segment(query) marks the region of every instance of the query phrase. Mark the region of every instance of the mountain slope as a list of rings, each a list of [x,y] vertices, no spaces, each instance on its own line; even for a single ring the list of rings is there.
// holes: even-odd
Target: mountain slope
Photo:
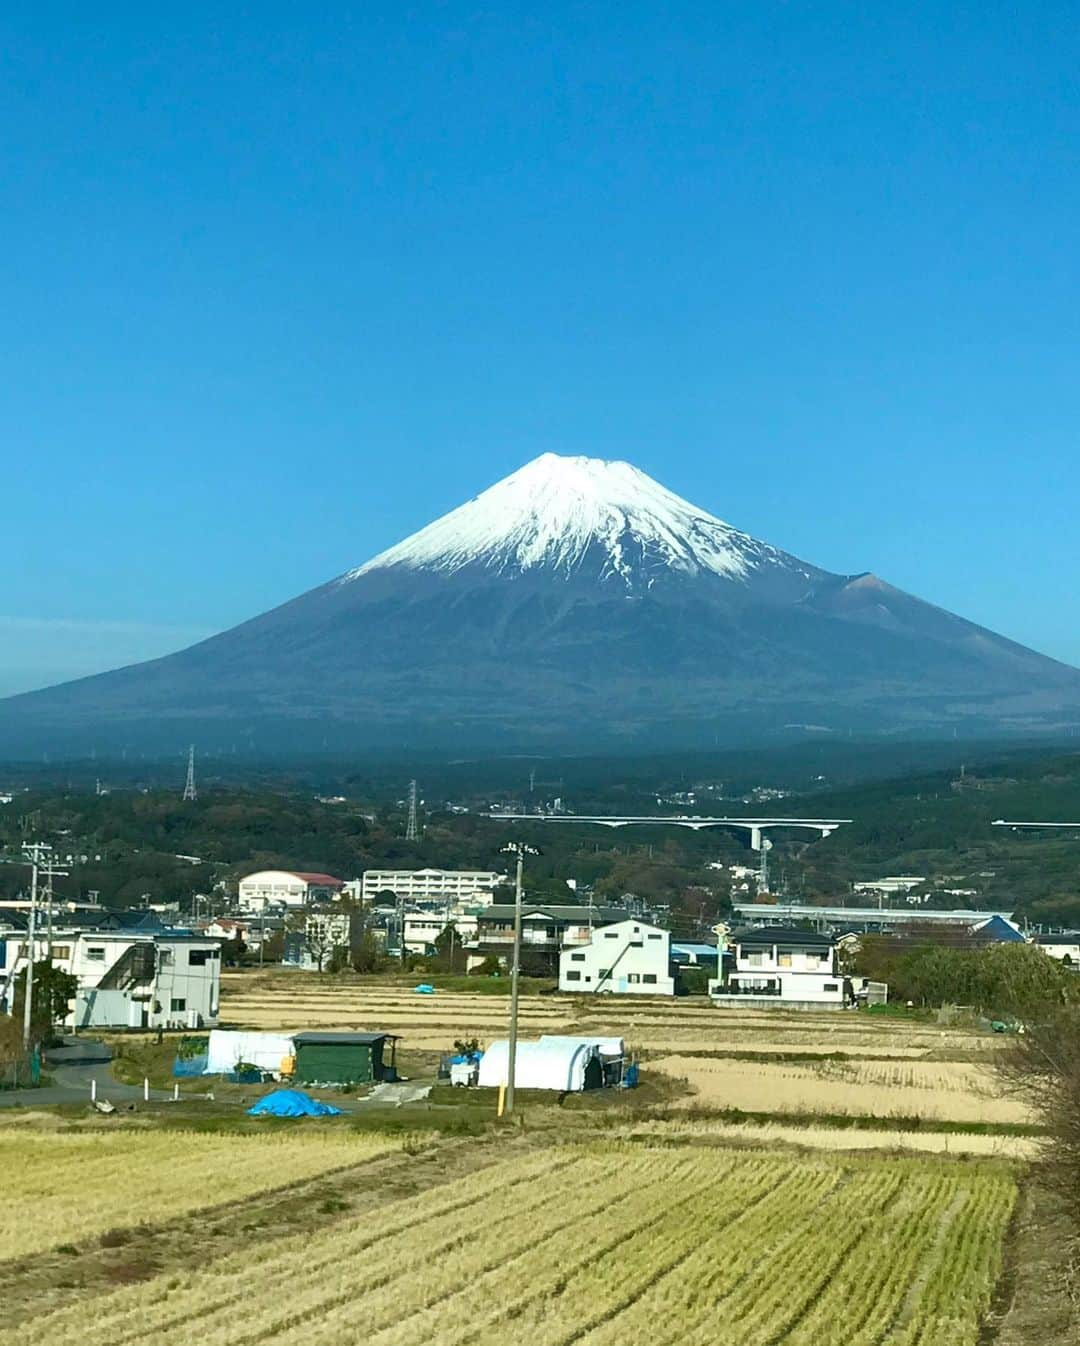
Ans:
[[[974,732],[1051,727],[1080,720],[1080,673],[889,586],[872,575],[837,576],[752,538],[673,494],[630,465],[546,454],[366,564],[259,617],[170,657],[0,702],[0,752],[173,747],[193,736],[204,746],[237,744],[270,750],[335,747],[580,749],[618,744],[738,742],[798,724],[839,732]]]

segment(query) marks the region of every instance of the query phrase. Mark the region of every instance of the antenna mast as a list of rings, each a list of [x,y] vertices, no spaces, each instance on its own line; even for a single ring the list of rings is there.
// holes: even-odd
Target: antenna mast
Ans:
[[[189,749],[186,781],[182,797],[184,801],[197,801],[197,792],[195,776],[195,752],[194,745],[190,745]]]
[[[405,837],[406,841],[417,841],[419,837],[417,814],[417,783],[415,779],[410,781],[408,795],[408,817]]]

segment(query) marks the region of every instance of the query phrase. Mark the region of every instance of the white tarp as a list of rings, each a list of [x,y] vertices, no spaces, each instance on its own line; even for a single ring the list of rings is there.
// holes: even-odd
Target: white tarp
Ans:
[[[213,1029],[209,1034],[208,1057],[205,1074],[230,1073],[241,1063],[252,1065],[266,1071],[278,1072],[285,1057],[295,1055],[292,1036],[274,1033],[234,1031]]]
[[[585,1086],[585,1067],[590,1057],[598,1055],[596,1047],[580,1039],[563,1039],[548,1041],[542,1039],[537,1041],[518,1041],[515,1068],[515,1088],[551,1090],[562,1092],[583,1090]],[[478,1084],[482,1087],[496,1087],[507,1084],[509,1044],[507,1040],[499,1040],[490,1044],[481,1059]]]

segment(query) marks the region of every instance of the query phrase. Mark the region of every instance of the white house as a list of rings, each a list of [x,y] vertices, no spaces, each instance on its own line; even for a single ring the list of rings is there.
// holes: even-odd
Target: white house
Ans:
[[[478,918],[474,913],[452,911],[449,915],[429,912],[405,912],[404,917],[404,943],[407,951],[427,955],[434,947],[437,939],[448,925],[453,926],[458,940],[462,943],[475,939],[478,926]]]
[[[453,905],[468,899],[470,906],[490,903],[493,890],[509,881],[506,875],[490,871],[452,870],[430,869],[415,870],[366,870],[362,877],[362,894],[364,902],[371,903],[380,892],[390,891],[405,902],[443,902]]]
[[[363,922],[359,914],[348,910],[325,908],[307,912],[303,920],[303,929],[285,933],[283,962],[305,970],[322,972],[327,969],[338,950],[349,956],[358,945],[363,931]]]
[[[182,932],[67,928],[54,926],[50,944],[43,930],[34,935],[35,962],[50,956],[54,965],[77,978],[76,998],[65,1022],[70,1027],[196,1028],[215,1023],[220,1009],[220,941]],[[27,936],[9,931],[0,936],[0,1007],[10,1012],[16,980],[25,967]]]
[[[674,995],[674,984],[670,964],[670,936],[668,932],[641,920],[629,918],[594,930],[588,944],[569,944],[559,954],[559,991],[591,993],[616,993],[650,995]]]
[[[328,901],[338,896],[344,887],[344,881],[324,873],[281,871],[258,871],[239,880],[238,891],[239,908],[245,912],[259,912],[271,907],[304,907],[320,901]]]
[[[708,992],[714,1003],[730,1007],[754,1005],[779,1008],[841,1009],[845,1003],[844,977],[839,973],[835,943],[831,938],[813,931],[791,927],[768,927],[760,929],[745,929],[731,933],[719,977],[709,981]]]

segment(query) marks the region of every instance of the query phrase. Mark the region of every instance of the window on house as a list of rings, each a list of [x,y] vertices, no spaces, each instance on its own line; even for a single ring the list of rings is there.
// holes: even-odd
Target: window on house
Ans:
[[[618,932],[614,931],[604,931],[604,937],[608,939],[614,939],[618,938]]]
[[[170,1008],[171,1012],[182,1012],[186,1010],[186,999],[182,998],[173,998],[170,1002]]]
[[[745,962],[750,967],[760,967],[764,965],[764,954],[758,950],[754,952],[747,952],[745,955]]]
[[[598,978],[602,980],[608,977],[611,969],[603,968],[598,970]]]
[[[95,946],[86,948],[86,957],[88,961],[104,961],[105,957],[105,951],[104,947],[98,946]]]
[[[630,973],[627,978],[628,984],[638,984],[640,980],[639,975],[635,973]]]
[[[190,966],[204,966],[210,960],[210,950],[201,949],[203,950],[191,949],[188,954],[188,962]]]
[[[581,980],[581,974],[579,970],[568,970],[565,974],[567,981],[577,981]]]
[[[55,960],[63,961],[69,959],[71,954],[71,949],[70,945],[53,945],[52,950],[52,955]]]
[[[586,955],[583,953],[572,953],[571,956],[572,961],[583,962],[581,961],[586,961]]]
[[[166,949],[161,949],[159,952],[159,962],[160,966],[169,966],[173,964],[174,960],[173,951]]]
[[[655,974],[647,973],[642,975],[641,979],[643,984],[657,984],[657,975]]]
[[[791,968],[793,956],[791,950],[780,950],[778,953],[778,966],[782,968]]]
[[[823,989],[828,992],[836,992],[839,988],[838,983],[825,983]]]
[[[647,937],[650,940],[661,940],[663,936],[661,933],[649,933]]]
[[[629,948],[639,948],[643,947],[643,941],[640,939],[629,941]]]

